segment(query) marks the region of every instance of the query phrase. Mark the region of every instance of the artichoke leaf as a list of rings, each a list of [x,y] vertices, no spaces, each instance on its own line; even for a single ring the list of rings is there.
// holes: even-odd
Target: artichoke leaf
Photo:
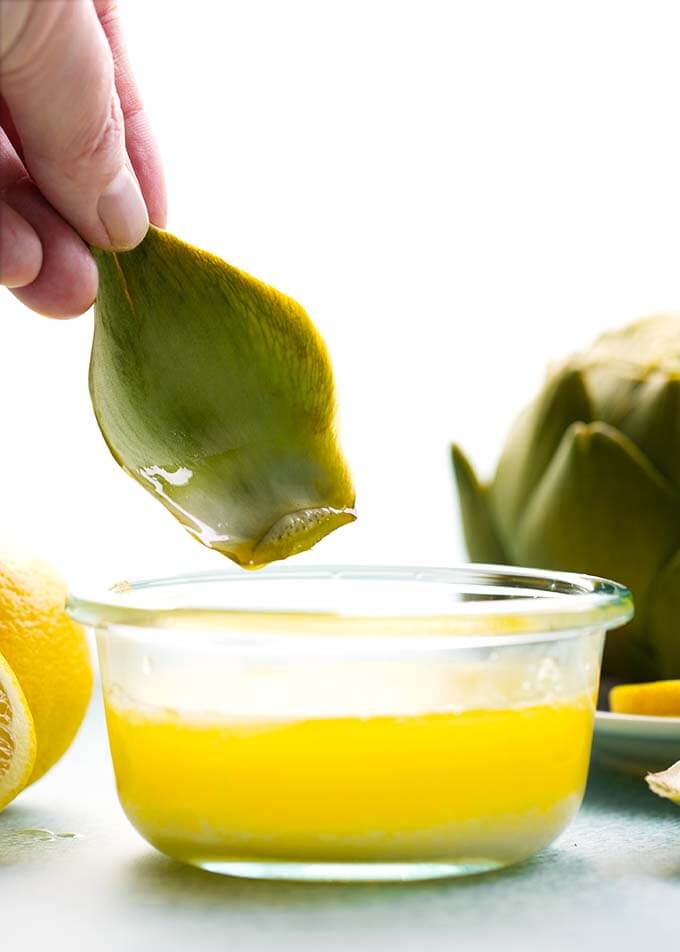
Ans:
[[[100,279],[90,371],[90,391],[97,421],[110,450],[122,467],[168,508],[197,539],[249,568],[308,548],[334,528],[355,519],[352,481],[336,440],[334,383],[326,348],[305,311],[294,300],[220,260],[152,227],[141,245],[129,252],[114,254],[95,250]]]
[[[621,424],[621,429],[647,456],[662,473],[680,490],[680,378],[654,373],[639,385],[635,401],[630,411]]]
[[[470,559],[474,562],[503,563],[508,561],[498,536],[489,504],[488,489],[480,484],[472,467],[460,447],[454,444],[451,448],[454,473],[458,488],[460,508],[466,545]]]
[[[651,790],[659,796],[663,798],[669,799],[680,806],[680,762],[676,762],[673,766],[662,772],[647,775],[646,780]]]
[[[606,657],[608,670],[611,675],[626,674],[633,670],[641,677],[653,674],[655,661],[652,647],[641,637],[648,593],[656,574],[678,548],[680,540],[680,514],[672,487],[653,465],[625,435],[604,423],[577,424],[567,429],[559,448],[528,505],[518,528],[513,554],[517,561],[550,569],[577,571],[617,578],[636,593],[637,619],[607,642]]]
[[[583,366],[618,368],[620,372],[640,379],[649,374],[659,371],[666,373],[680,373],[680,314],[659,314],[654,316],[643,318],[623,327],[603,333],[579,359]]]
[[[680,314],[662,314],[640,320],[624,327],[602,334],[588,350],[573,359],[573,365],[583,368],[595,410],[595,419],[600,419],[628,433],[625,422],[631,412],[635,410],[642,385],[653,377],[672,377],[680,374]]]
[[[491,502],[495,516],[508,548],[512,549],[511,539],[525,505],[553,457],[568,426],[575,422],[592,422],[592,407],[581,372],[565,367],[550,379],[540,398],[523,413],[511,433],[499,462],[491,490]]]

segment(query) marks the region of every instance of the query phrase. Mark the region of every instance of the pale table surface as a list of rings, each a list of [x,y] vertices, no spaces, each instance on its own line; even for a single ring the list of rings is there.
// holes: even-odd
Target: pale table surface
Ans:
[[[175,864],[152,850],[129,826],[116,800],[99,701],[96,697],[82,733],[62,763],[0,815],[0,944],[10,952],[63,949],[124,952],[228,949],[237,952],[336,952],[415,952],[453,950],[537,950],[541,952],[645,950],[651,944],[680,950],[680,810],[648,793],[643,782],[594,772],[584,807],[574,823],[555,845],[519,867],[483,877],[416,884],[311,885],[248,882],[225,878]],[[80,834],[76,837],[50,837],[38,830]]]

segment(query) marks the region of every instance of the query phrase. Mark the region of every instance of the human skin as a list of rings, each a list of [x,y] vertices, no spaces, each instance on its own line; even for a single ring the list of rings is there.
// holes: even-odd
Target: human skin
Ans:
[[[166,193],[159,153],[137,88],[123,42],[116,0],[0,0],[0,282],[28,307],[47,316],[60,318],[78,315],[89,308],[97,291],[97,272],[88,244],[111,250],[129,250],[142,240],[150,222],[163,228],[166,221]]]

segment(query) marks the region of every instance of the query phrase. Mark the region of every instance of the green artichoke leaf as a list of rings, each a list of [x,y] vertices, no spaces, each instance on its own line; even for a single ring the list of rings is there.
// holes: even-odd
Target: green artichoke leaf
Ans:
[[[586,386],[579,371],[564,367],[550,379],[539,398],[521,415],[511,433],[499,462],[491,490],[491,505],[507,550],[512,551],[515,529],[527,502],[551,461],[568,426],[577,421],[587,423],[592,420],[592,409]]]
[[[458,488],[459,502],[466,544],[470,560],[476,562],[503,563],[508,561],[500,541],[489,504],[488,489],[480,484],[472,467],[460,447],[453,445],[451,450],[454,473]]]
[[[625,421],[636,407],[641,387],[645,382],[655,377],[677,377],[680,373],[680,314],[663,314],[646,318],[601,335],[588,350],[572,359],[572,365],[581,368],[587,380],[596,419],[600,419],[628,433]]]
[[[326,347],[300,304],[245,273],[163,231],[153,228],[134,251],[115,254],[95,250],[100,284],[95,309],[95,328],[90,368],[90,391],[97,421],[110,450],[121,466],[175,515],[195,538],[249,568],[305,550],[337,526],[354,520],[354,489],[336,438],[334,384]]]
[[[646,620],[658,661],[658,677],[671,679],[680,678],[680,552],[679,550],[659,574],[649,594]]]
[[[608,641],[606,652],[607,669],[611,675],[636,678],[653,674],[656,662],[651,644],[643,638],[643,625],[650,589],[657,574],[678,548],[680,541],[680,514],[674,489],[630,439],[609,425],[601,423],[585,424],[575,423],[568,428],[555,455],[533,495],[519,524],[513,554],[518,562],[550,569],[584,572],[616,578],[635,592],[637,612],[636,620]]]
[[[680,490],[680,378],[653,373],[650,377],[641,382],[637,390],[635,401],[630,411],[621,424],[621,430],[641,449],[660,471]]]
[[[640,378],[652,372],[680,372],[680,314],[659,314],[641,319],[622,327],[605,332],[580,356],[579,361],[582,366],[599,366],[611,369],[618,368],[620,373]]]

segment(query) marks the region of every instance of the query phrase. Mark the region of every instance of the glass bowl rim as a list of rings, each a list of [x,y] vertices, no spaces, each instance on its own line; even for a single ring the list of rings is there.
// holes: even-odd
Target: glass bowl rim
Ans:
[[[74,620],[99,628],[116,628],[190,630],[196,636],[238,628],[241,635],[249,629],[259,635],[312,636],[319,635],[384,637],[389,636],[415,637],[432,636],[439,641],[453,635],[459,645],[462,635],[465,645],[502,645],[575,636],[587,629],[611,629],[626,624],[634,615],[632,593],[623,585],[606,579],[587,575],[510,566],[475,563],[445,567],[390,565],[276,565],[253,574],[234,567],[163,577],[126,580],[108,588],[68,594],[66,610]],[[307,580],[361,580],[391,582],[436,582],[467,589],[523,589],[524,596],[459,602],[444,614],[340,614],[333,612],[305,611],[304,607],[291,611],[195,606],[168,607],[125,604],[125,596],[146,589],[164,590],[187,584],[215,584],[238,580],[252,584],[273,579]],[[295,634],[291,635],[291,621],[295,620]],[[527,598],[527,590],[537,593]]]

